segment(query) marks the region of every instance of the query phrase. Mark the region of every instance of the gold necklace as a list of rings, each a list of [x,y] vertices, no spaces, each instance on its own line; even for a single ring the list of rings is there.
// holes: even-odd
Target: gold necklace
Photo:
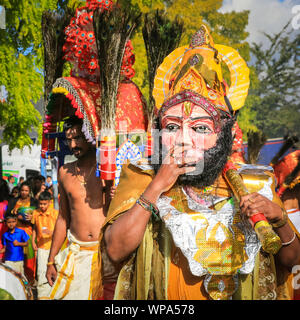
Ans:
[[[79,172],[79,168],[76,161],[75,166],[75,173],[76,177],[82,186],[86,187],[88,181],[92,172],[95,167],[95,165],[93,165],[86,179],[85,179],[83,175],[83,180],[80,179],[77,173],[78,170]]]

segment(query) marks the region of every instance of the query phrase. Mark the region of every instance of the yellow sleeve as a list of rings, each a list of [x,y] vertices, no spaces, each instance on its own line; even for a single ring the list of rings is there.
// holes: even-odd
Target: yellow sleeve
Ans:
[[[36,218],[38,214],[38,211],[36,210],[34,210],[32,216],[31,222],[32,224],[36,224]]]
[[[123,165],[119,184],[116,189],[114,197],[111,202],[109,208],[105,224],[110,223],[120,214],[130,209],[134,205],[136,201],[144,191],[152,180],[152,176],[148,173],[136,167],[129,163]]]
[[[57,220],[58,214],[58,210],[57,210],[53,208],[53,215],[55,218],[55,220]]]

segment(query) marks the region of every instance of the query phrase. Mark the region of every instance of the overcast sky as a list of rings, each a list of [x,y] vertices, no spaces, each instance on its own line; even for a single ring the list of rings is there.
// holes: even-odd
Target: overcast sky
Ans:
[[[253,42],[262,43],[264,47],[268,42],[262,33],[263,32],[270,34],[275,34],[281,30],[287,23],[296,16],[292,12],[292,8],[300,4],[300,0],[224,0],[223,5],[220,11],[223,12],[250,10],[249,21],[246,31],[247,30],[250,34],[247,40],[251,43]],[[294,32],[300,32],[300,29],[299,29]],[[300,19],[298,19],[299,23]]]

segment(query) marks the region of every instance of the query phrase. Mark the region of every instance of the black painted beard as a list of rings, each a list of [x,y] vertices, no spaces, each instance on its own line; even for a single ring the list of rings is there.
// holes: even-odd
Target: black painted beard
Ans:
[[[222,127],[221,132],[218,136],[215,146],[205,151],[203,159],[199,161],[196,165],[196,170],[188,174],[180,175],[177,181],[179,185],[187,186],[191,186],[201,188],[209,186],[213,184],[221,172],[225,165],[227,161],[229,155],[231,154],[233,138],[232,137],[232,128],[234,121],[232,120],[227,120]],[[164,157],[167,151],[165,147],[162,144],[160,138],[159,143],[159,151],[152,156],[152,165],[156,173],[157,173],[161,165],[163,157]],[[157,156],[159,157],[157,160]]]

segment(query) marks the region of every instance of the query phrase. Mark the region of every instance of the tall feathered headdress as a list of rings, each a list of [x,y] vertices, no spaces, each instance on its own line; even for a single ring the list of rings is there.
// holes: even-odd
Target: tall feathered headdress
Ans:
[[[247,133],[248,143],[248,150],[247,148],[248,157],[247,162],[251,164],[256,164],[258,160],[261,148],[262,148],[267,140],[266,136],[263,132],[259,131],[250,131]]]
[[[42,31],[44,50],[44,101],[45,121],[43,124],[42,151],[42,156],[46,157],[47,151],[54,150],[55,146],[55,139],[45,136],[49,133],[56,132],[56,122],[52,122],[52,115],[46,113],[46,107],[49,101],[49,96],[53,85],[57,78],[61,77],[63,73],[63,69],[65,61],[63,57],[64,55],[63,48],[65,40],[64,30],[69,23],[71,18],[74,13],[74,10],[67,8],[62,14],[55,11],[45,11],[42,15]]]
[[[64,31],[67,26],[70,22],[71,17],[73,16],[75,11],[67,7],[64,13],[60,14],[54,11],[47,11],[43,12],[42,17],[42,30],[44,49],[44,95],[45,105],[47,105],[49,95],[51,91],[53,85],[56,79],[62,76],[63,72],[63,67],[65,62],[64,57],[63,47],[65,42],[65,38]]]
[[[139,14],[123,8],[109,0],[87,0],[85,5],[77,9],[69,24],[65,29],[65,42],[63,48],[64,54],[63,58],[71,64],[71,75],[67,77],[58,77],[52,87],[47,108],[47,116],[51,117],[50,125],[54,125],[69,116],[74,115],[83,119],[82,131],[88,141],[99,146],[98,136],[105,129],[113,133],[109,138],[107,134],[100,149],[109,147],[110,151],[115,148],[115,133],[125,132],[118,141],[129,139],[128,135],[143,135],[147,129],[146,103],[138,87],[131,80],[135,73],[133,67],[135,60],[132,45],[129,38],[139,21]],[[114,174],[113,169],[102,169],[101,173],[112,171],[111,175],[105,175],[104,179],[112,178]]]
[[[149,89],[149,102],[148,109],[149,119],[152,119],[155,106],[155,101],[153,96],[154,82],[156,71],[163,61],[179,44],[183,31],[183,23],[177,16],[174,21],[171,21],[164,12],[158,10],[154,13],[145,14],[144,25],[142,31],[147,54]]]
[[[120,73],[126,45],[131,36],[132,33],[140,23],[141,14],[137,14],[132,10],[128,8],[126,9],[121,7],[117,4],[113,4],[110,10],[104,11],[100,9],[95,10],[93,18],[93,23],[97,48],[99,65],[101,66],[100,71],[99,83],[101,90],[101,131],[105,130],[109,132],[108,135],[114,135],[115,129],[115,117],[116,111],[117,95],[120,78]]]

